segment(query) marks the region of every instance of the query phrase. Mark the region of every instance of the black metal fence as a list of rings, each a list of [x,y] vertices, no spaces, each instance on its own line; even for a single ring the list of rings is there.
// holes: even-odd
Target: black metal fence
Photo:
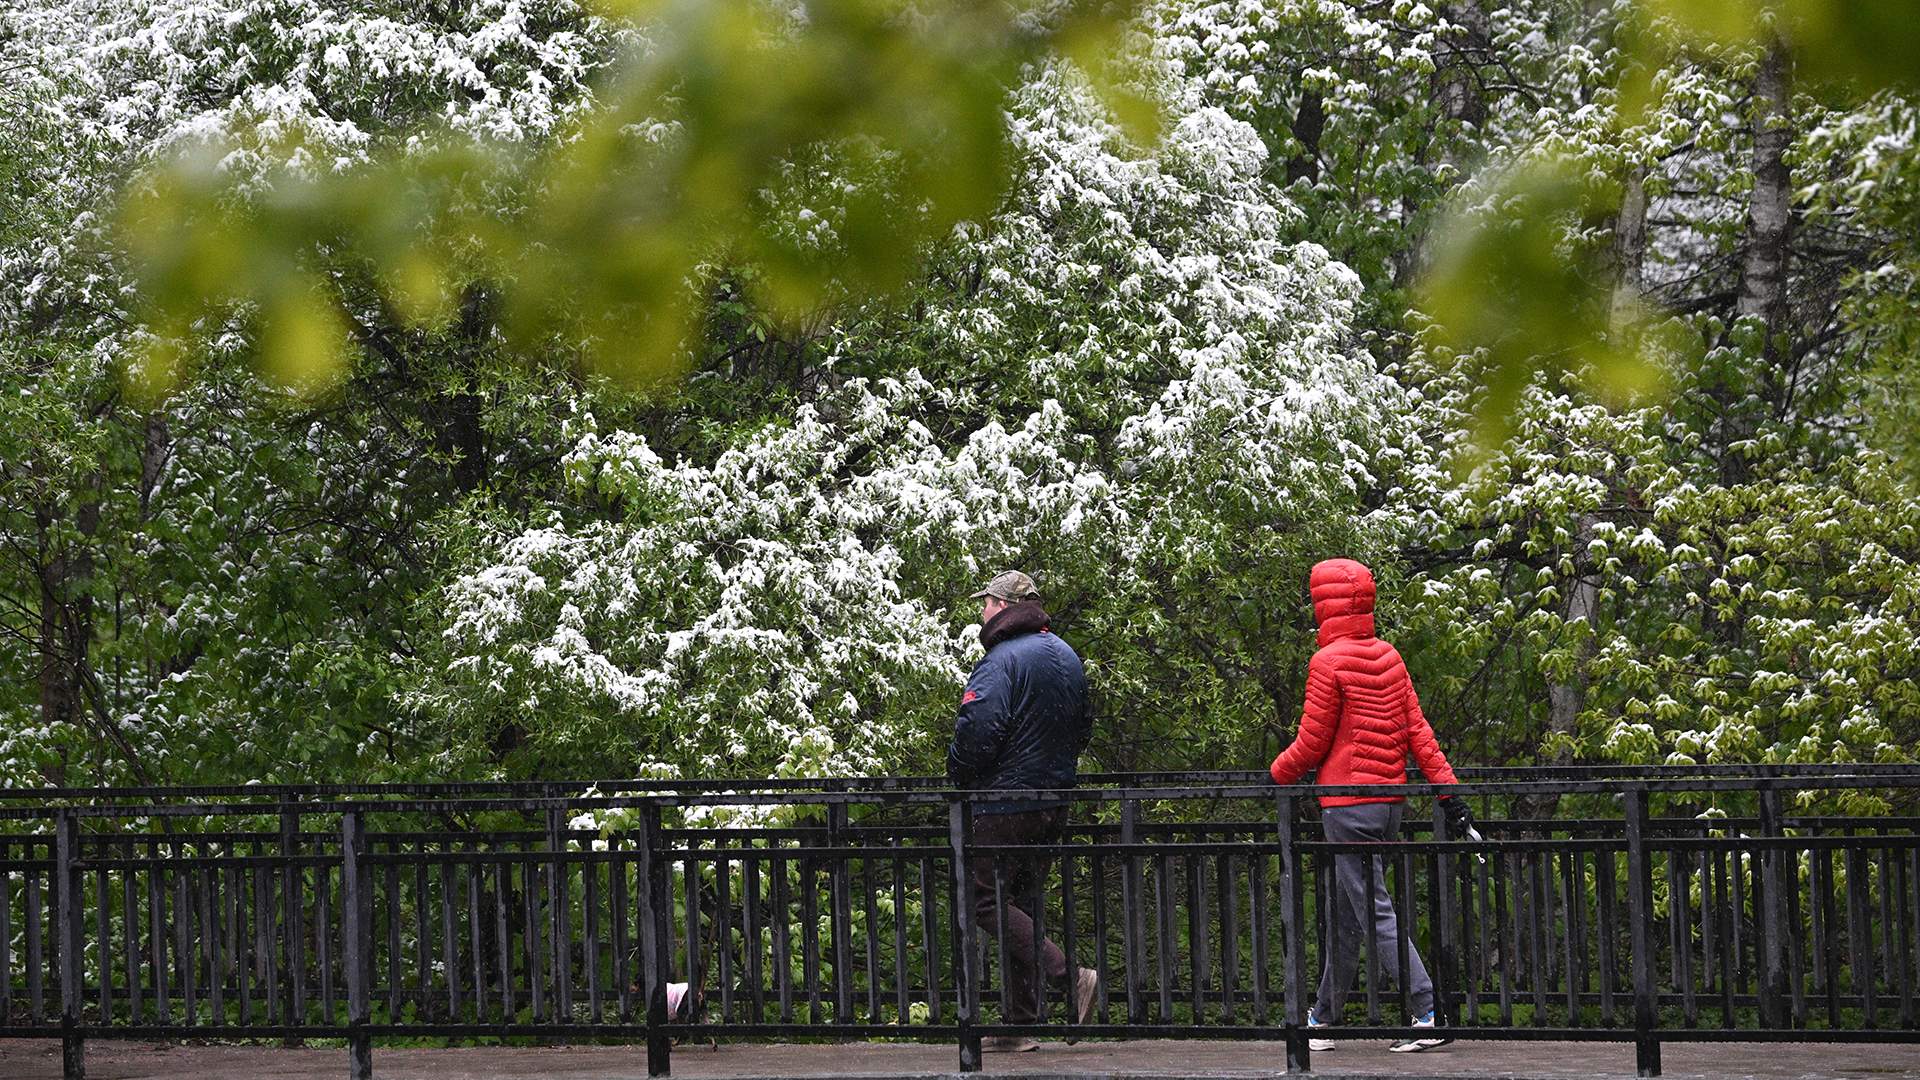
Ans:
[[[1069,803],[1060,843],[1012,847],[975,844],[972,799],[926,780],[601,785],[594,797],[566,797],[578,785],[477,785],[0,792],[0,1037],[61,1037],[69,1076],[82,1075],[87,1038],[346,1039],[354,1077],[369,1076],[376,1037],[644,1039],[650,1074],[667,1073],[674,1039],[908,1038],[954,1041],[962,1070],[978,1068],[982,1037],[1270,1038],[1284,1043],[1287,1068],[1304,1072],[1311,1064],[1303,1024],[1319,972],[1335,854],[1373,853],[1402,917],[1398,965],[1369,948],[1339,1038],[1389,1038],[1412,1033],[1407,988],[1379,973],[1404,969],[1416,947],[1431,971],[1447,1033],[1461,1039],[1573,1039],[1633,1043],[1643,1076],[1658,1074],[1662,1041],[1920,1041],[1920,770],[1906,767],[1467,770],[1483,842],[1453,837],[1418,784],[1399,842],[1351,845],[1321,839],[1314,795],[1338,789],[1278,788],[1245,773],[1102,777],[1060,797]],[[975,933],[968,858],[992,858],[996,892],[1034,915],[1074,964],[1103,977],[1091,1017],[1076,1026],[1058,987],[1039,1025],[1003,1022],[1006,942]],[[1012,895],[1020,866],[1045,865],[1025,895]],[[686,983],[684,1012],[668,1014],[669,986]]]

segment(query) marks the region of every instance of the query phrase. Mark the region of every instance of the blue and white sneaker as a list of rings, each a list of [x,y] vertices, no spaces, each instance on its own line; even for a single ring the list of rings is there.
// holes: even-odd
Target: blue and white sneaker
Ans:
[[[1308,1048],[1311,1053],[1328,1052],[1336,1049],[1337,1044],[1334,1040],[1308,1037]],[[1309,1029],[1324,1028],[1329,1026],[1318,1019],[1313,1010],[1309,1009],[1307,1016],[1307,1025]]]
[[[1392,1044],[1389,1048],[1391,1052],[1400,1053],[1420,1052],[1449,1044],[1454,1040],[1447,1037],[1425,1036],[1420,1035]],[[1437,1029],[1437,1021],[1434,1013],[1430,1012],[1424,1016],[1415,1019],[1413,1026],[1417,1029]]]

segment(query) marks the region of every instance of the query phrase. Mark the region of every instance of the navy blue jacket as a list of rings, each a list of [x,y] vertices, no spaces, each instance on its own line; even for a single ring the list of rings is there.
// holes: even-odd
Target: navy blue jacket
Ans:
[[[1048,628],[1047,616],[1037,603],[1027,602],[1005,609],[983,628],[982,637],[989,649],[968,678],[947,760],[948,778],[960,787],[984,789],[1055,789],[1073,787],[1077,780],[1077,762],[1091,735],[1084,668],[1077,654]],[[978,813],[1005,813],[1041,809],[1043,804],[1032,802],[978,803]]]

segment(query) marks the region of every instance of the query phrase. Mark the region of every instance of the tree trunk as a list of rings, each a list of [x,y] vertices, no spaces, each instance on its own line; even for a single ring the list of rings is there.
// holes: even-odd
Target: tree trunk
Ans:
[[[1754,180],[1746,221],[1746,244],[1742,259],[1736,315],[1761,319],[1768,328],[1767,359],[1776,360],[1779,352],[1773,338],[1784,329],[1791,230],[1791,178],[1786,159],[1793,135],[1790,107],[1789,60],[1783,45],[1776,40],[1762,61],[1754,85],[1755,112],[1752,169]]]
[[[1317,182],[1321,173],[1319,154],[1320,143],[1325,129],[1326,117],[1322,95],[1315,90],[1303,90],[1301,100],[1290,127],[1291,133],[1301,147],[1300,153],[1289,159],[1286,165],[1286,181],[1289,185],[1304,178],[1309,184]]]
[[[1589,684],[1589,668],[1597,650],[1598,570],[1591,564],[1588,553],[1599,517],[1585,512],[1576,519],[1572,545],[1573,576],[1566,584],[1565,602],[1561,614],[1567,630],[1585,635],[1576,647],[1574,667],[1566,680],[1548,683],[1549,708],[1546,741],[1553,746],[1544,763],[1562,767],[1574,764],[1580,714],[1585,708]],[[1624,183],[1620,210],[1616,218],[1612,253],[1616,277],[1610,308],[1610,332],[1616,335],[1631,333],[1630,323],[1644,284],[1644,263],[1647,244],[1647,200],[1644,170],[1635,168]],[[1559,796],[1545,795],[1529,798],[1527,809],[1537,819],[1551,818],[1557,811]]]
[[[1715,447],[1720,457],[1721,483],[1731,485],[1746,482],[1751,472],[1746,459],[1729,448],[1754,436],[1762,414],[1749,398],[1756,396],[1773,406],[1785,397],[1787,380],[1782,341],[1787,329],[1787,288],[1792,236],[1791,175],[1785,158],[1793,137],[1790,95],[1790,61],[1783,44],[1776,38],[1762,59],[1755,77],[1752,160],[1753,185],[1745,222],[1735,315],[1740,320],[1758,320],[1766,333],[1757,377],[1722,373],[1712,394],[1718,413]]]
[[[39,590],[39,625],[37,643],[38,684],[42,726],[51,731],[80,726],[85,718],[79,671],[73,660],[77,648],[84,649],[92,629],[86,596],[78,597],[69,605],[70,585],[83,569],[75,563],[76,556],[55,534],[63,519],[55,508],[43,505],[34,515],[41,539],[41,554],[36,573]],[[48,777],[57,786],[71,781],[61,769],[62,775]]]
[[[494,325],[492,299],[483,289],[472,288],[463,298],[457,332],[459,344],[455,362],[462,373],[461,385],[448,402],[447,436],[453,456],[451,471],[455,487],[462,494],[473,493],[487,483],[490,474],[484,416],[484,401],[479,390],[477,376],[482,354],[491,339]]]

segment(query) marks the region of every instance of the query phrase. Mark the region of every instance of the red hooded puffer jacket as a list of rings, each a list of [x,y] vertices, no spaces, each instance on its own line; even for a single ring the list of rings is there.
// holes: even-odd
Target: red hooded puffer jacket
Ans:
[[[1422,711],[1402,658],[1392,646],[1374,636],[1375,583],[1369,568],[1354,560],[1336,559],[1317,563],[1311,571],[1310,585],[1320,647],[1309,663],[1305,707],[1296,739],[1272,763],[1269,774],[1277,784],[1292,784],[1317,766],[1317,782],[1326,785],[1404,785],[1409,754],[1429,782],[1443,785],[1457,782]],[[1403,795],[1385,794],[1378,796],[1321,796],[1322,807],[1403,801]]]

